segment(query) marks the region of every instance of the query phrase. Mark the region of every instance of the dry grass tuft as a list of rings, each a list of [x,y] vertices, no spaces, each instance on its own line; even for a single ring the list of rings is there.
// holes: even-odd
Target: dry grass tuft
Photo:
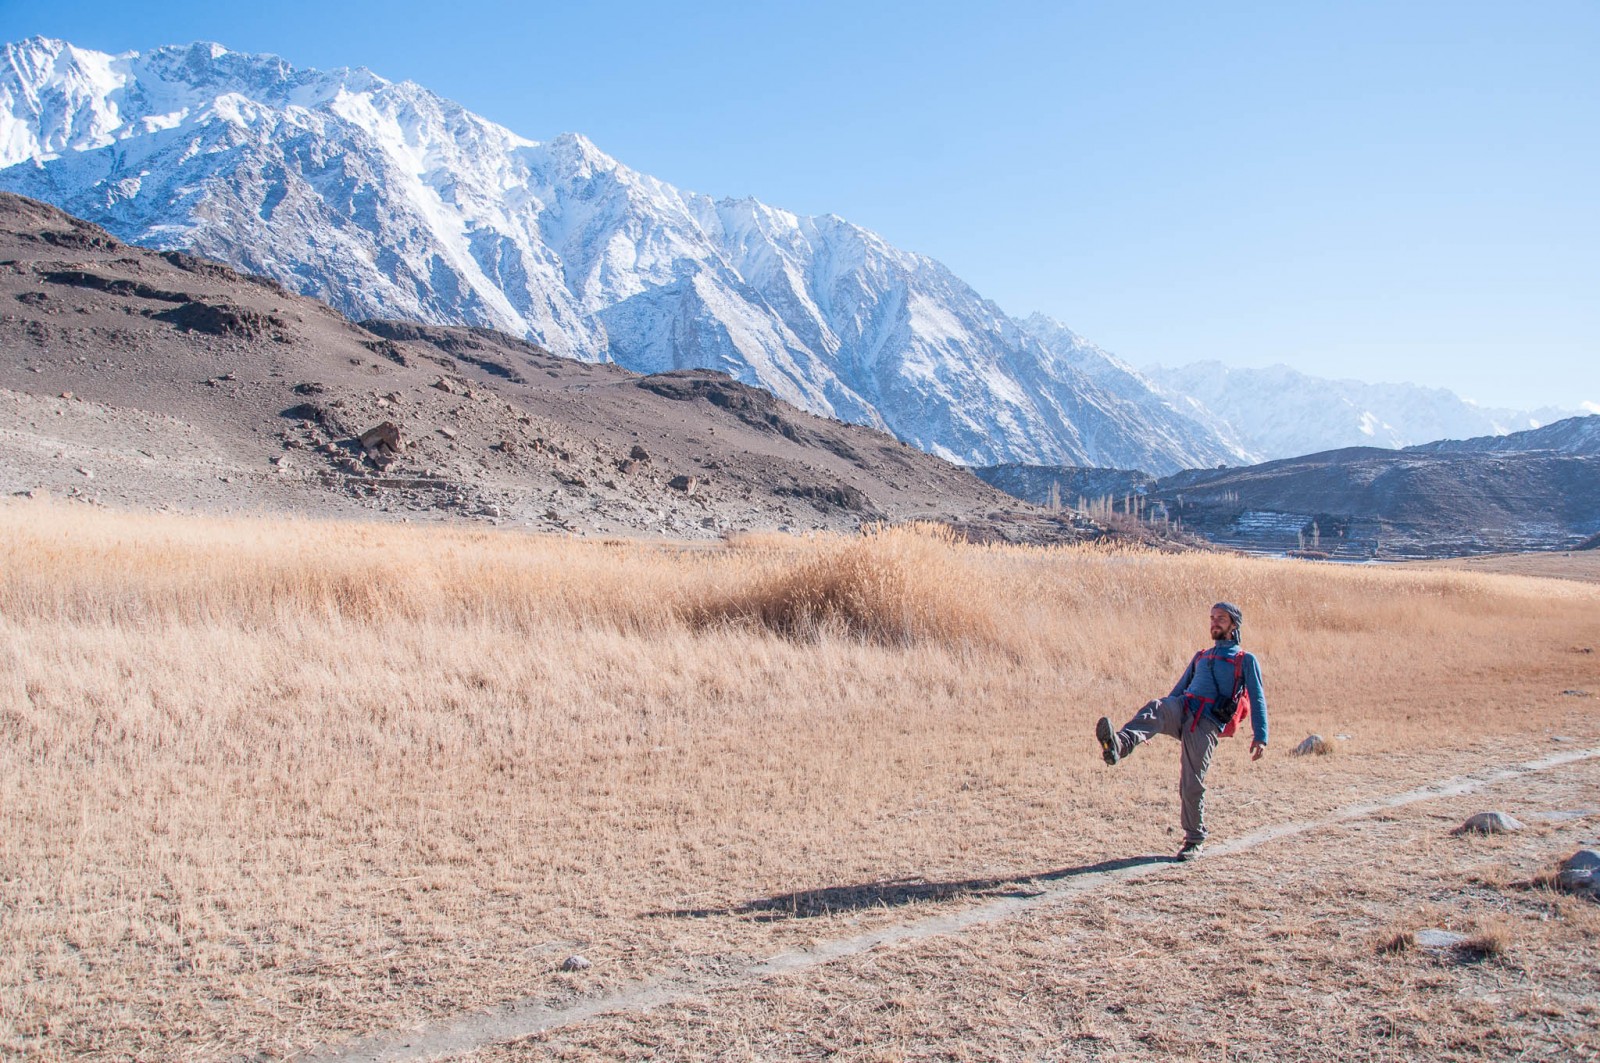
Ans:
[[[1498,922],[1492,922],[1480,926],[1477,931],[1455,946],[1454,952],[1464,960],[1470,962],[1480,962],[1505,958],[1509,953],[1513,944],[1512,933],[1508,927]]]
[[[1381,954],[1390,955],[1399,954],[1415,950],[1417,946],[1415,933],[1408,930],[1393,934],[1383,939],[1377,946],[1376,951]]]
[[[977,550],[963,545],[950,528],[935,524],[873,527],[856,539],[814,539],[810,553],[791,557],[777,570],[716,600],[691,605],[687,615],[699,626],[717,623],[752,623],[784,637],[813,641],[830,637],[856,638],[887,646],[907,647],[928,640],[952,644],[996,645],[1001,631]],[[754,549],[765,545],[762,540],[753,540]]]

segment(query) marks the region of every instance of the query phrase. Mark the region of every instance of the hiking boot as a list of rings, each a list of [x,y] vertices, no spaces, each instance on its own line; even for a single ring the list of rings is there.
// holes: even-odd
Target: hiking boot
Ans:
[[[1101,746],[1103,758],[1107,765],[1116,765],[1121,759],[1120,743],[1118,735],[1113,731],[1109,719],[1101,716],[1096,725],[1096,736]]]
[[[1197,859],[1202,855],[1204,843],[1200,841],[1186,841],[1176,856],[1177,861],[1188,862]]]

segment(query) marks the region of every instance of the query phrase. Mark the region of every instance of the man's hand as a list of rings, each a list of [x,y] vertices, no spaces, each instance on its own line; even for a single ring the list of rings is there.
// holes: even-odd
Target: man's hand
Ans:
[[[1253,761],[1261,759],[1265,753],[1266,749],[1266,744],[1258,741],[1252,740],[1250,747],[1251,758]]]

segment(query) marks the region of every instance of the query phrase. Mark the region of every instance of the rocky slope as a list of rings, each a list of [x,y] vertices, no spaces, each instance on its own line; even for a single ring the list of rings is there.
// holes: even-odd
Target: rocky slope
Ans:
[[[809,414],[718,372],[694,369],[641,376],[617,366],[574,361],[495,330],[374,321],[358,326],[324,304],[201,258],[142,250],[42,203],[0,192],[0,492],[64,496],[108,504],[237,513],[263,510],[427,520],[470,518],[543,530],[689,539],[762,529],[857,529],[864,521],[928,519],[954,524],[979,537],[1045,542],[1099,534],[1092,523],[1035,510],[985,485],[968,471],[874,430]]]
[[[1238,449],[1203,425],[1179,416],[1136,379],[1102,384],[931,259],[894,248],[874,234],[834,216],[800,217],[753,200],[712,200],[631,170],[575,134],[536,144],[408,82],[392,83],[366,70],[303,71],[273,56],[239,54],[208,43],[113,56],[35,37],[0,53],[0,186],[62,206],[135,243],[213,257],[325,301],[351,316],[486,326],[528,339],[557,354],[652,373],[688,368],[716,368],[812,412],[881,428],[934,454],[969,463],[1016,461],[1172,469],[1239,459]]]
[[[1448,452],[1426,453],[1354,448],[1234,469],[1190,471],[1163,478],[1150,489],[1150,506],[1158,501],[1187,529],[1218,543],[1272,552],[1305,549],[1347,559],[1458,555],[1513,550],[1571,549],[1600,531],[1600,456],[1543,451],[1496,453]]]
[[[1018,498],[1049,509],[1071,508],[1086,499],[1091,513],[1108,504],[1116,513],[1127,512],[1130,497],[1148,518],[1182,524],[1184,529],[1222,544],[1269,552],[1306,551],[1347,559],[1451,555],[1509,550],[1590,549],[1600,538],[1600,415],[1589,415],[1510,435],[1439,441],[1398,451],[1380,448],[1349,448],[1235,468],[1188,470],[1159,479],[1143,472],[1046,466],[1006,465],[975,468],[978,477]]]

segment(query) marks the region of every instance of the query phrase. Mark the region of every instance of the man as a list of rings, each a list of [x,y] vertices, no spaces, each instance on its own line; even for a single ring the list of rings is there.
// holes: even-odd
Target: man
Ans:
[[[1246,694],[1253,736],[1250,748],[1252,761],[1261,759],[1267,746],[1267,705],[1256,658],[1239,647],[1242,617],[1238,606],[1220,601],[1210,610],[1210,633],[1215,646],[1197,653],[1169,695],[1146,704],[1121,731],[1113,732],[1108,718],[1101,717],[1095,730],[1107,765],[1115,765],[1159,732],[1178,739],[1182,744],[1180,791],[1185,840],[1177,859],[1188,861],[1200,856],[1207,833],[1205,825],[1205,779],[1219,738],[1232,733],[1244,708],[1238,704]]]

